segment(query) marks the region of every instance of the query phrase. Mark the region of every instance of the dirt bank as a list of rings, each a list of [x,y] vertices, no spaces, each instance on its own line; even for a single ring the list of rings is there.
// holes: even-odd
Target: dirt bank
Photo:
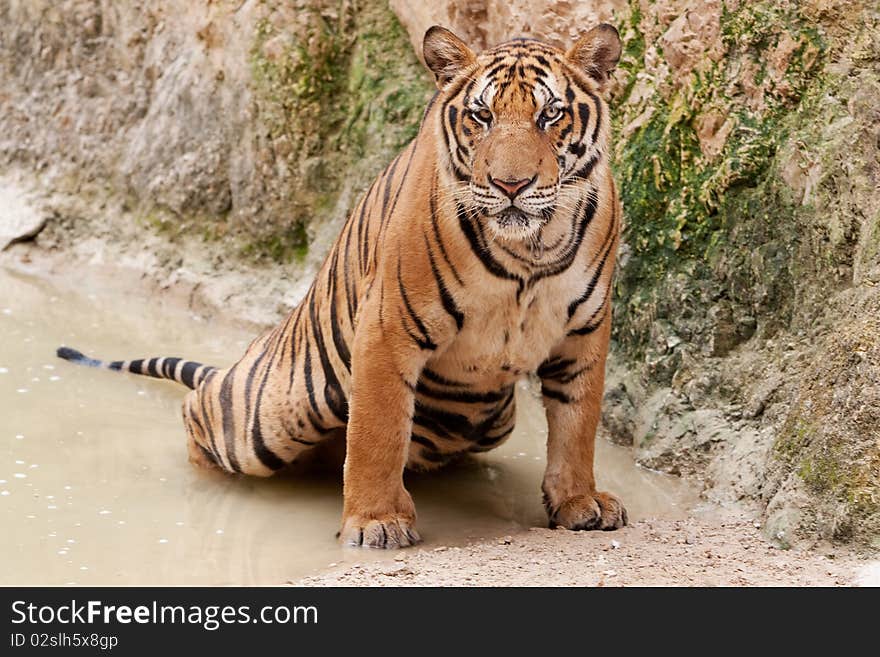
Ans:
[[[408,550],[378,562],[349,564],[294,583],[305,586],[832,586],[870,583],[865,563],[836,550],[810,551],[777,549],[763,538],[756,522],[746,517],[721,518],[699,515],[685,521],[643,520],[616,532],[573,532],[561,529],[535,529],[487,543],[428,550]]]

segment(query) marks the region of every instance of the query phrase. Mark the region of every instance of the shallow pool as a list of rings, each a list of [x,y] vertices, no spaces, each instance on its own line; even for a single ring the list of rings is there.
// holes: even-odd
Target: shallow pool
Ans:
[[[65,343],[92,355],[113,359],[158,355],[184,356],[223,367],[240,355],[252,336],[249,332],[201,319],[160,300],[125,297],[103,291],[99,284],[55,285],[0,270],[0,515],[3,519],[4,539],[0,544],[0,584],[279,584],[305,576],[338,561],[375,559],[380,553],[338,548],[334,538],[341,512],[341,471],[332,469],[265,480],[233,477],[192,468],[187,462],[179,407],[185,390],[172,383],[76,366],[54,358],[54,349]],[[518,428],[509,442],[498,450],[437,474],[406,476],[419,512],[418,527],[427,545],[454,545],[480,538],[502,536],[523,527],[546,524],[540,492],[546,429],[539,402],[524,385],[519,391]],[[632,517],[684,515],[697,496],[679,480],[636,468],[628,451],[599,440],[597,476],[600,484],[622,496]]]

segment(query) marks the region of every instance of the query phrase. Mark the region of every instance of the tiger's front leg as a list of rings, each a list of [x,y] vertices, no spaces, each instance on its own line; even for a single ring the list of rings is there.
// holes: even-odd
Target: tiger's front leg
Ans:
[[[610,317],[606,318],[596,330],[586,335],[570,335],[556,352],[539,369],[549,429],[547,466],[542,487],[551,527],[558,525],[573,530],[616,529],[627,524],[627,513],[621,501],[611,493],[597,491],[594,476],[594,445],[603,394],[605,364],[610,333]]]
[[[416,544],[420,539],[415,527],[416,515],[414,504],[403,483],[403,474],[409,448],[414,408],[414,393],[416,382],[426,359],[416,343],[404,332],[394,330],[394,324],[400,325],[400,318],[380,322],[377,314],[360,322],[356,334],[352,357],[352,383],[344,476],[344,508],[340,539],[344,545],[393,549]]]

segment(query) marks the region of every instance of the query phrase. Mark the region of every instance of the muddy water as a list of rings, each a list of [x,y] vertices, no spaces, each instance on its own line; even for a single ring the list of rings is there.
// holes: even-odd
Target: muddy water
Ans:
[[[54,349],[60,344],[74,345],[87,353],[112,358],[176,354],[223,366],[244,350],[251,334],[208,322],[156,301],[120,297],[80,283],[75,291],[0,271],[0,512],[4,536],[0,544],[0,584],[277,584],[315,572],[335,562],[372,559],[380,554],[338,548],[334,540],[341,510],[341,485],[338,471],[263,480],[231,477],[197,470],[187,464],[179,409],[184,390],[170,383],[79,367],[54,359]],[[546,430],[538,401],[525,389],[521,389],[518,428],[507,446],[441,474],[406,476],[419,510],[419,527],[429,547],[503,535],[519,528],[546,524],[539,493]],[[635,468],[627,451],[599,440],[599,482],[625,499],[632,517],[683,515],[696,496],[677,480]]]

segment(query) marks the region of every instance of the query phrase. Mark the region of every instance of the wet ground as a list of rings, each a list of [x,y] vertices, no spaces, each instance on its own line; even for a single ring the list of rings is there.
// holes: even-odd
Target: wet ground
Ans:
[[[317,573],[331,564],[379,558],[380,554],[340,549],[334,539],[341,511],[341,475],[336,471],[263,480],[231,477],[193,469],[187,462],[179,407],[185,390],[170,383],[75,366],[54,358],[54,349],[63,343],[109,359],[160,355],[183,356],[223,366],[242,353],[252,333],[205,321],[159,299],[125,298],[83,283],[57,286],[0,270],[0,483],[0,515],[5,536],[0,545],[0,584],[275,584]],[[519,392],[519,419],[516,432],[505,447],[438,474],[406,476],[419,512],[419,527],[428,547],[458,545],[547,523],[539,498],[546,430],[538,400],[524,387]],[[600,484],[625,499],[632,518],[684,518],[697,495],[679,480],[635,467],[628,451],[599,440],[597,473]]]

